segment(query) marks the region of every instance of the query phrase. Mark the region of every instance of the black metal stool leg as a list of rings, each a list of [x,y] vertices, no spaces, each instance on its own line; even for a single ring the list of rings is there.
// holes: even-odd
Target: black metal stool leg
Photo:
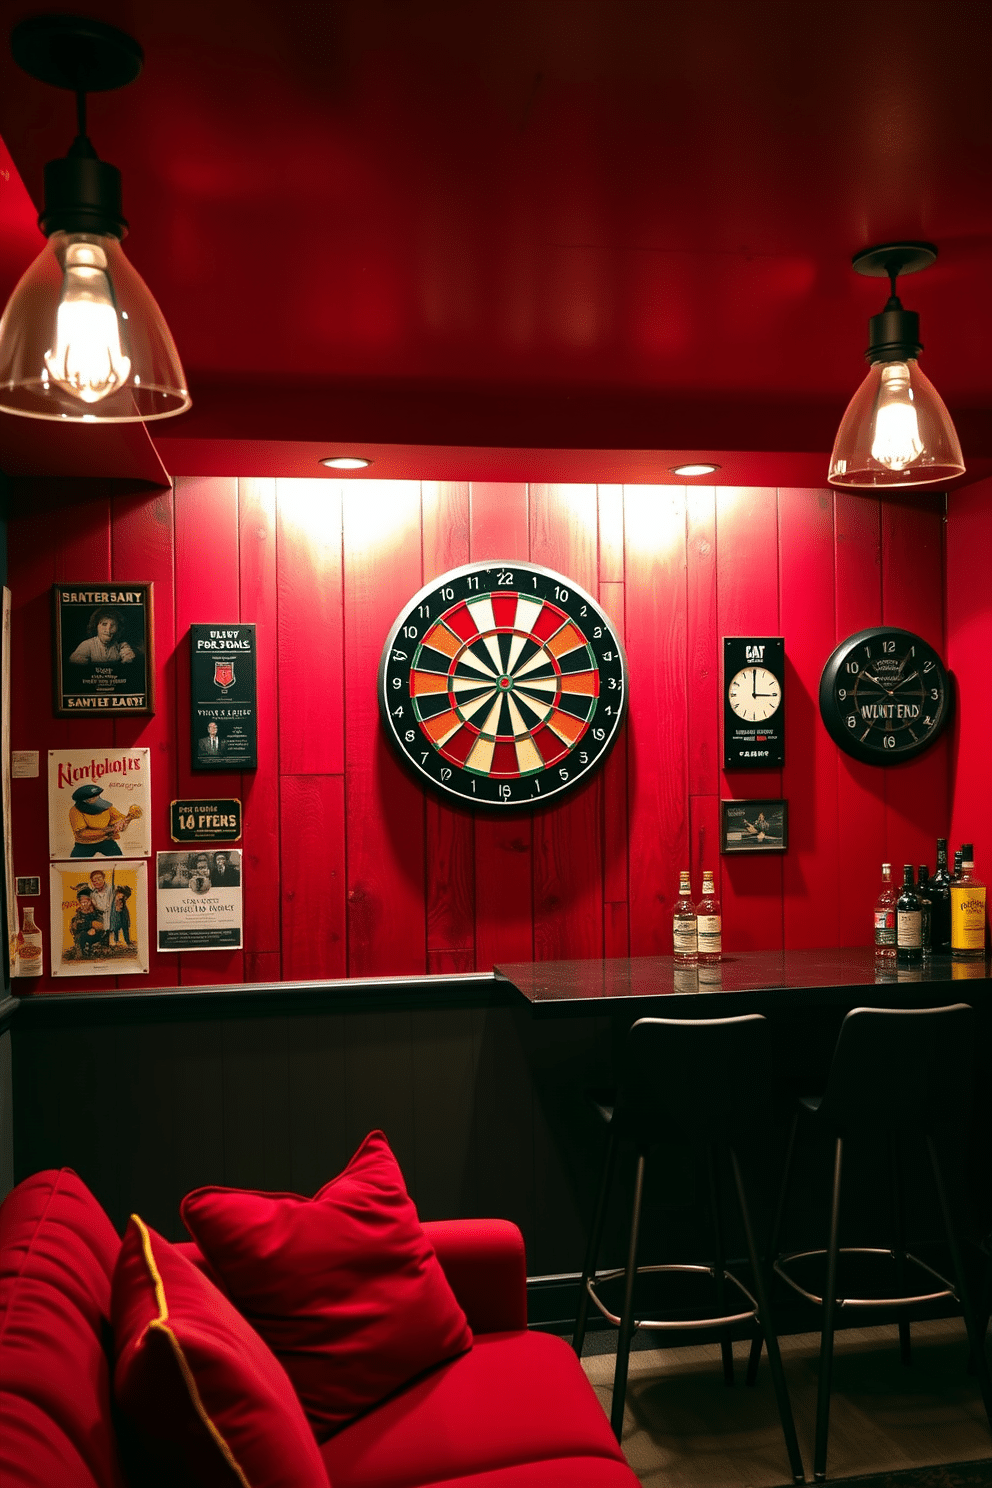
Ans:
[[[904,1205],[899,1143],[897,1135],[893,1132],[889,1136],[889,1152],[891,1179],[892,1205],[895,1243],[893,1249],[896,1279],[901,1292],[906,1293],[906,1258]],[[901,1363],[905,1366],[911,1365],[911,1334],[909,1320],[901,1315],[898,1321]]]
[[[614,1173],[618,1143],[617,1125],[611,1123],[597,1200],[589,1235],[580,1286],[579,1301],[572,1346],[580,1358],[587,1324],[590,1301],[588,1281],[595,1273],[608,1199]]]
[[[794,1483],[805,1483],[805,1472],[799,1447],[779,1349],[777,1336],[771,1315],[763,1261],[757,1252],[741,1174],[736,1153],[731,1147],[729,1152],[758,1303],[761,1332],[766,1341],[770,1368],[791,1470]]]
[[[783,1224],[791,1176],[794,1151],[799,1118],[797,1113],[792,1120],[786,1151],[784,1166],[768,1249],[770,1286],[774,1286],[774,1273],[771,1268],[780,1251],[781,1232]],[[764,1340],[760,1330],[752,1340],[746,1374],[746,1385],[755,1385]]]
[[[836,1297],[843,1142],[839,1136],[836,1140],[830,1229],[827,1257],[827,1271],[823,1303],[823,1318],[819,1367],[817,1414],[814,1454],[814,1478],[816,1482],[824,1482],[826,1478],[826,1465]]]
[[[715,1246],[714,1275],[717,1313],[725,1313],[727,1309],[725,1303],[725,1252],[720,1201],[720,1191],[716,1147],[709,1143],[707,1150],[707,1165],[710,1205],[714,1230]],[[721,1337],[721,1353],[725,1385],[734,1386],[734,1369],[732,1345],[729,1335]]]
[[[955,1275],[973,1362],[990,1428],[992,1431],[992,1386],[984,1343],[984,1335],[979,1333],[978,1325],[972,1307],[964,1265],[934,1139],[928,1135],[926,1140]]]
[[[637,1161],[623,1304],[617,1348],[611,1415],[611,1427],[619,1443],[622,1438],[630,1343],[634,1329],[633,1298],[636,1274],[638,1243],[646,1161],[644,1153],[639,1151]]]

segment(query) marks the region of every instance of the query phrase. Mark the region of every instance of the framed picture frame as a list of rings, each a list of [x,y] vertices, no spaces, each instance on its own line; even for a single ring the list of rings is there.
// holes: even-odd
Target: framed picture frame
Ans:
[[[102,582],[60,583],[53,586],[53,711],[59,717],[146,715],[154,713],[154,662],[152,646],[152,582]]]
[[[780,853],[788,850],[788,802],[784,799],[736,799],[720,801],[720,853],[728,855],[751,853]]]

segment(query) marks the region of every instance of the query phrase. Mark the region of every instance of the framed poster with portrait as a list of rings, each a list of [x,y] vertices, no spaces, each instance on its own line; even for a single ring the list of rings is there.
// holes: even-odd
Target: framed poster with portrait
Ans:
[[[720,800],[720,850],[722,854],[786,852],[788,848],[788,802],[783,799]]]
[[[56,716],[67,717],[153,713],[152,583],[66,583],[53,585],[53,705]]]

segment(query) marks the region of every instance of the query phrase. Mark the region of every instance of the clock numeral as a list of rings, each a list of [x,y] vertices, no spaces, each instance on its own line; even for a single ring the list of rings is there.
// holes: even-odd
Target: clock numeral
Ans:
[[[846,722],[848,728],[853,729],[856,727],[857,721],[857,714],[852,714],[847,717]]]
[[[929,661],[924,664],[922,669],[924,674],[934,669],[934,663]]]
[[[896,742],[894,734],[889,733],[883,736],[883,744],[886,749],[890,749],[895,747]]]
[[[837,695],[840,700],[846,699],[847,695],[847,690],[843,688],[840,688]]]
[[[932,725],[934,721],[932,717],[926,715],[923,720],[924,724],[928,726]]]
[[[857,675],[860,671],[859,663],[855,661],[848,661],[845,665],[846,672]]]
[[[933,689],[932,688],[930,694],[931,700],[938,701],[939,694],[938,689]]]
[[[896,644],[894,640],[883,642],[883,653],[895,653]],[[870,656],[869,648],[866,646],[866,650]]]

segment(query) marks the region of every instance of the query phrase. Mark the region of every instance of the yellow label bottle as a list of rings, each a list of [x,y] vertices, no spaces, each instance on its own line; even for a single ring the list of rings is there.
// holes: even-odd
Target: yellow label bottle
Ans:
[[[973,844],[964,844],[962,848],[962,864],[961,877],[951,881],[951,954],[955,960],[984,960],[986,939],[986,886],[974,876]]]

